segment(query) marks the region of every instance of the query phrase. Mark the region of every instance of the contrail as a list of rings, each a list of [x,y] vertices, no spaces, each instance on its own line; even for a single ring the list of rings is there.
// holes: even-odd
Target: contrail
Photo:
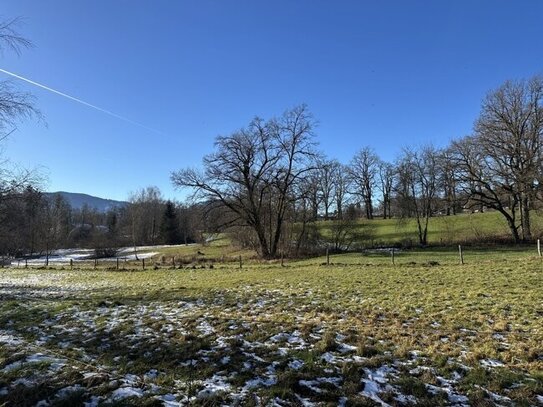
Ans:
[[[0,68],[0,72],[4,73],[8,75],[36,86],[79,103],[109,115],[116,118],[151,131],[155,133],[163,135],[164,133],[158,130],[152,128],[140,123],[100,107],[92,104],[80,99],[59,91],[42,84],[21,76],[6,70]]]

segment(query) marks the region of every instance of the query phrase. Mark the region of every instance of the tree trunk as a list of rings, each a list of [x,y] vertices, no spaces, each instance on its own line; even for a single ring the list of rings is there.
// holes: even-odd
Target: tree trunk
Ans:
[[[366,216],[369,220],[373,219],[373,209],[371,199],[367,198],[365,202]]]
[[[265,258],[269,258],[270,254],[267,240],[265,234],[265,232],[260,222],[259,222],[253,226],[257,234],[257,237],[259,241],[261,256]]]
[[[531,228],[530,216],[529,211],[529,198],[524,193],[521,199],[521,214],[522,236],[524,241],[527,242],[532,239]]]
[[[506,218],[509,227],[513,238],[515,243],[520,243],[521,241],[518,231],[518,229],[516,225],[515,224],[515,219],[505,212],[502,212]]]

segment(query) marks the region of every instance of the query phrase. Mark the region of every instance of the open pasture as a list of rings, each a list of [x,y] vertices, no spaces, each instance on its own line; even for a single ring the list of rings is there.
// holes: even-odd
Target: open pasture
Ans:
[[[246,262],[241,270],[236,263],[215,264],[213,268],[195,268],[128,271],[6,268],[0,271],[0,405],[16,406],[33,405],[49,406],[190,405],[334,405],[357,406],[386,405],[536,405],[543,402],[543,264],[531,249],[466,251],[464,265],[459,265],[456,251],[426,251],[398,252],[394,267],[386,251],[331,256],[328,266],[325,257],[293,262]]]

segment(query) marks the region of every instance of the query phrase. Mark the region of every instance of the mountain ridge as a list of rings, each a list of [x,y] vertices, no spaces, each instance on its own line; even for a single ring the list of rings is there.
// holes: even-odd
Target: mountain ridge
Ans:
[[[96,209],[100,212],[106,212],[111,209],[126,207],[129,203],[125,201],[121,201],[93,196],[89,194],[63,191],[57,191],[53,192],[48,192],[44,193],[45,196],[51,199],[58,195],[65,199],[72,208],[80,210],[86,205],[90,208]]]

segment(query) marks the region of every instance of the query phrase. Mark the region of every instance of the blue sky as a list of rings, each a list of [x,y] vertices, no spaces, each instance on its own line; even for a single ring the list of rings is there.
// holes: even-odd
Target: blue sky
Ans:
[[[369,144],[382,158],[393,161],[402,146],[432,142],[438,146],[470,132],[485,94],[507,80],[543,74],[543,2],[539,1],[225,1],[49,0],[2,0],[0,14],[6,18],[22,16],[26,19],[19,30],[36,45],[18,57],[7,52],[0,57],[0,67],[162,131],[155,133],[22,82],[21,88],[33,92],[48,124],[25,121],[6,143],[4,154],[19,165],[44,168],[50,178],[46,189],[80,192],[116,199],[125,199],[129,192],[148,185],[157,185],[169,199],[183,197],[169,183],[170,171],[200,164],[203,155],[212,151],[215,136],[230,133],[247,124],[254,115],[268,118],[300,103],[306,103],[319,122],[317,133],[321,149],[331,156],[347,163],[357,149]]]

